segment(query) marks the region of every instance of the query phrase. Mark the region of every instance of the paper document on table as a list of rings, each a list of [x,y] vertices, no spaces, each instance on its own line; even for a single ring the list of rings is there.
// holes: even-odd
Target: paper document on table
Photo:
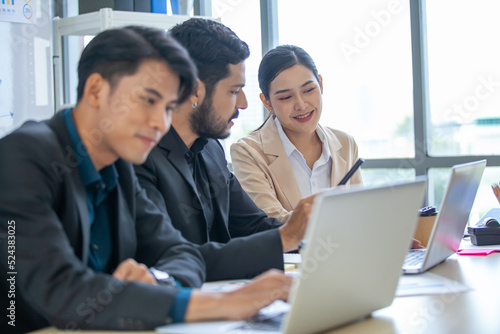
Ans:
[[[446,294],[456,294],[466,292],[472,289],[460,283],[429,272],[418,275],[407,275],[401,276],[398,285],[396,292],[396,297],[414,296],[421,295]]]
[[[157,332],[167,334],[197,334],[201,333],[206,334],[235,333],[252,333],[254,331],[244,330],[247,326],[248,322],[244,321],[208,321],[206,322],[182,323],[171,324],[158,327],[154,330]],[[266,319],[288,312],[291,304],[278,300],[263,308],[259,312],[259,317]],[[216,286],[210,283],[209,282],[210,288]],[[221,283],[221,285],[227,285],[227,283]],[[215,282],[218,284],[221,282]]]
[[[243,321],[214,321],[210,322],[204,322],[182,323],[177,323],[158,327],[154,330],[157,332],[167,334],[196,334],[200,333],[207,334],[217,334],[230,332],[242,327],[246,323]]]
[[[283,253],[284,259],[284,263],[299,264],[302,262],[301,255],[302,254],[292,253],[285,253],[284,255]]]
[[[246,280],[242,279],[240,280],[231,280],[223,281],[207,282],[203,284],[201,290],[204,291],[208,291],[215,292],[213,291],[222,292],[226,292],[235,290],[242,287],[250,282],[250,280]]]

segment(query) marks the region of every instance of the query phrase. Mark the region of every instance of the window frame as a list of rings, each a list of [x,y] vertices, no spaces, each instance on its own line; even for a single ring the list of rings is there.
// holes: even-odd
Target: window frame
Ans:
[[[412,59],[413,91],[414,141],[415,156],[411,158],[367,159],[363,167],[368,168],[406,168],[413,169],[416,175],[427,175],[429,168],[438,168],[451,167],[456,164],[464,163],[476,160],[487,159],[489,166],[500,166],[500,155],[462,156],[430,156],[428,150],[427,129],[431,127],[430,120],[429,85],[426,20],[426,0],[408,0],[410,4],[411,37]],[[263,55],[269,50],[277,46],[279,41],[277,4],[278,0],[261,0],[262,51]],[[264,118],[267,114],[267,110],[263,109]]]

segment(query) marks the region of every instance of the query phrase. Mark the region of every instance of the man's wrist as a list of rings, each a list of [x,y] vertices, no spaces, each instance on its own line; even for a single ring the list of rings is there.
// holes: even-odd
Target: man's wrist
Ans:
[[[281,239],[283,251],[284,253],[298,249],[298,241],[292,240],[295,238],[290,237],[287,232],[286,229],[285,225],[284,225],[279,228],[279,231]]]
[[[224,302],[227,297],[227,293],[221,292],[210,292],[202,291],[198,289],[194,289],[191,294],[191,297],[185,315],[184,321],[188,322],[197,321],[204,321],[218,319],[229,319],[228,315],[231,310],[231,306],[226,302]]]

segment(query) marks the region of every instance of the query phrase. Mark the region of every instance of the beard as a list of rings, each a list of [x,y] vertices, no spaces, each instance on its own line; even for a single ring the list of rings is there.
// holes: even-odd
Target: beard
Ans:
[[[199,107],[190,114],[190,126],[192,131],[202,138],[221,139],[227,138],[230,134],[230,130],[228,127],[229,122],[233,119],[238,117],[240,111],[236,110],[229,120],[225,120],[218,116],[212,104],[212,96],[205,98]]]

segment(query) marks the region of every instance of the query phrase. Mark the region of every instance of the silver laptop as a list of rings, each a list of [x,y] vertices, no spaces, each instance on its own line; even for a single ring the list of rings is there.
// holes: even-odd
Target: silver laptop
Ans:
[[[486,166],[486,160],[477,161],[453,166],[446,188],[442,203],[435,221],[426,249],[412,250],[408,253],[403,266],[403,272],[406,274],[416,274],[424,272],[447,259],[450,255],[455,254],[459,247],[480,182],[484,170]]]
[[[262,331],[265,323],[277,324],[275,332],[289,334],[304,334],[321,332],[366,317],[374,311],[387,306],[392,303],[400,275],[403,261],[408,250],[417,220],[418,210],[422,205],[425,188],[425,177],[413,182],[369,189],[352,186],[347,190],[341,189],[331,190],[316,197],[306,233],[299,275],[293,283],[289,298],[290,307],[279,323],[263,314],[250,321],[240,324],[232,322],[193,324],[176,324],[159,327],[155,330],[164,333],[201,333],[218,332],[257,333]]]

